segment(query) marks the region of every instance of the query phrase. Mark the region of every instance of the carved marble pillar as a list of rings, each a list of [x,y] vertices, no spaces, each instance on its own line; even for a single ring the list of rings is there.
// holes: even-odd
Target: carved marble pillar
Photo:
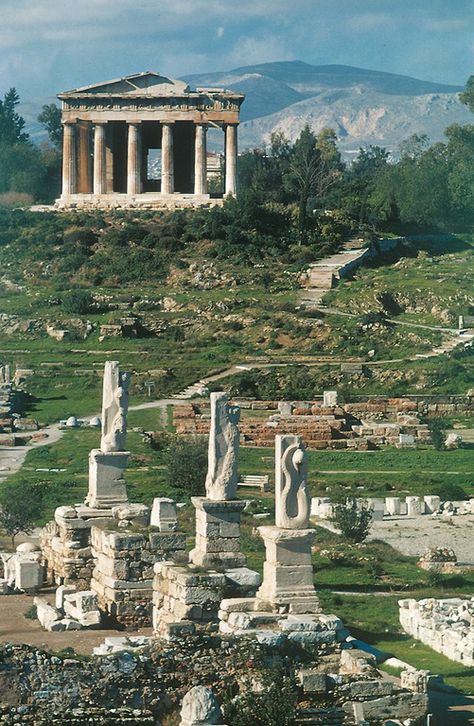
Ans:
[[[75,123],[71,122],[64,122],[63,147],[62,187],[63,196],[67,196],[76,193],[77,183],[75,137]]]
[[[127,172],[127,195],[135,195],[141,193],[141,164],[140,141],[140,123],[128,123],[128,149]]]
[[[106,168],[105,145],[105,123],[96,123],[94,130],[94,169],[93,192],[96,195],[101,195],[106,193]]]
[[[225,128],[225,196],[236,196],[237,188],[237,124],[228,124]]]
[[[90,142],[91,123],[83,121],[79,121],[76,125],[76,143],[77,147],[76,152],[76,162],[77,168],[76,172],[77,176],[76,189],[77,193],[90,194],[92,191],[92,162]]]
[[[204,124],[195,124],[195,161],[194,184],[194,195],[204,195],[208,193],[207,176],[207,145],[206,140],[207,126]]]
[[[162,165],[161,188],[162,194],[173,194],[174,190],[174,170],[173,147],[173,123],[162,123]]]

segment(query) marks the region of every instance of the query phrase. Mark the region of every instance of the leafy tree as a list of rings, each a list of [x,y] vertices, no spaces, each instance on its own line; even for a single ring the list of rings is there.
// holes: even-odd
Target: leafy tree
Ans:
[[[364,541],[368,535],[372,520],[372,511],[367,505],[359,506],[355,498],[351,498],[343,504],[336,504],[334,508],[334,513],[331,520],[340,530],[345,539],[352,543],[360,543]]]
[[[298,201],[298,230],[302,242],[308,221],[308,202],[313,199],[315,204],[320,203],[326,194],[340,176],[340,159],[335,143],[335,133],[329,129],[324,129],[317,137],[306,124],[294,145],[290,157],[286,182],[296,192]]]
[[[5,488],[0,495],[0,528],[4,530],[11,538],[12,549],[14,549],[16,535],[22,532],[27,534],[31,532],[40,513],[41,507],[41,499],[38,488],[28,482],[24,481],[16,484],[12,484]]]
[[[38,121],[44,126],[47,131],[49,139],[54,148],[60,150],[62,146],[63,130],[61,120],[61,111],[55,103],[47,105],[43,105],[41,113],[37,117]]]
[[[181,489],[189,496],[200,496],[205,494],[205,482],[208,462],[207,457],[207,447],[205,442],[198,439],[186,439],[176,438],[171,444],[168,454],[167,469],[167,481],[170,486]]]

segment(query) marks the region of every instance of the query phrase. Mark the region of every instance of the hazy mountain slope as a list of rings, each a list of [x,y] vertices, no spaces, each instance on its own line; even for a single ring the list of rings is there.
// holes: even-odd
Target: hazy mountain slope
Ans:
[[[378,144],[396,152],[400,142],[415,133],[428,135],[432,142],[443,139],[444,128],[453,123],[473,123],[473,117],[466,107],[460,103],[456,94],[429,94],[417,96],[398,96],[378,93],[360,86],[351,89],[325,92],[287,107],[279,112],[245,122],[241,126],[239,139],[242,149],[267,144],[272,131],[281,130],[293,141],[307,122],[316,133],[325,127],[333,127],[339,138],[340,148],[346,152],[357,151],[359,147],[369,144]]]

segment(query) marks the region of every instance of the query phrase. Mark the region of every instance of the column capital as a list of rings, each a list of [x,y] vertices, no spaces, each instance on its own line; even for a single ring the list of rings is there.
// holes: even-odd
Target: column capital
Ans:
[[[78,120],[78,119],[73,120],[69,119],[65,119],[67,120],[62,120],[61,123],[64,126],[74,126],[77,124]]]

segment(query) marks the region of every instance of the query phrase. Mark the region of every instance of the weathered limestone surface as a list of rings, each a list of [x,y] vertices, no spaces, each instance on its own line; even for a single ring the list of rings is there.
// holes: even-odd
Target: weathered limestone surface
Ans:
[[[30,593],[36,592],[43,584],[44,578],[44,570],[41,560],[41,551],[36,547],[27,543],[18,546],[15,553],[0,552],[0,556],[3,566],[4,577],[0,581],[0,586],[4,594],[18,591]]]
[[[209,726],[218,725],[223,726],[220,708],[216,698],[210,689],[202,686],[195,686],[184,696],[181,711],[181,722],[180,726]]]
[[[91,542],[95,557],[95,565],[92,575],[91,588],[97,595],[100,610],[113,621],[130,628],[152,625],[154,563],[160,561],[178,558],[185,551],[185,534],[177,532],[159,532],[152,529],[141,532],[130,532],[125,529],[118,532],[93,526],[91,533]]]
[[[245,502],[239,500],[213,501],[199,497],[192,497],[192,502],[196,510],[196,534],[195,547],[190,553],[190,562],[199,566],[212,568],[218,566],[223,566],[229,568],[240,567],[245,564],[245,557],[240,551],[240,524],[241,514],[245,506]]]
[[[418,601],[411,599],[399,600],[399,612],[400,622],[405,631],[417,639],[449,658],[470,667],[474,666],[474,597],[469,600],[457,598],[438,600],[430,598]]]
[[[211,393],[211,425],[209,437],[208,460],[208,470],[205,483],[207,499],[218,501],[235,499],[237,490],[238,474],[239,433],[238,425],[241,411],[238,407],[229,405],[229,399],[227,393]]]
[[[102,432],[100,450],[105,453],[125,451],[125,445],[127,426],[126,420],[128,409],[128,391],[130,383],[130,374],[120,372],[118,361],[107,361],[105,365],[103,383],[102,424]]]

